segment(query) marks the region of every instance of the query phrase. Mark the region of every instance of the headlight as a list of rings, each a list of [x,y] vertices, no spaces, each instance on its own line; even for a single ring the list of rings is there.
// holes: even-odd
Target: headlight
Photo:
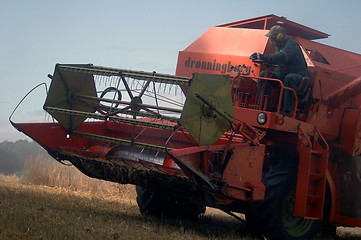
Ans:
[[[264,112],[260,112],[262,113],[259,113],[257,117],[257,121],[260,125],[264,125],[267,121],[267,116]]]

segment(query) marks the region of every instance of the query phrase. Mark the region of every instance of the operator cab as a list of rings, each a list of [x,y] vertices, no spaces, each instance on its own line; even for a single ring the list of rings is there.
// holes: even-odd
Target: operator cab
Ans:
[[[284,86],[281,80],[272,78],[267,78],[267,73],[275,66],[263,64],[263,62],[255,61],[255,64],[262,65],[261,69],[265,69],[265,77],[253,77],[244,75],[240,72],[232,78],[232,96],[234,107],[240,107],[272,112],[282,113],[281,112],[283,102],[282,99],[285,91],[291,91],[295,98],[293,110],[290,117],[303,118],[302,113],[306,111],[312,100],[312,92],[315,79],[317,72],[314,70],[309,69],[307,72],[308,76],[303,78],[300,85],[296,91],[290,88]],[[258,81],[265,81],[273,87],[269,95],[265,95],[265,83],[258,97],[257,91]]]

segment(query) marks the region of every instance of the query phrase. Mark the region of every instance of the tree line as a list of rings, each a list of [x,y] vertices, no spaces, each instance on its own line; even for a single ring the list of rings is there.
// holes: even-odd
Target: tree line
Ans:
[[[11,142],[5,141],[0,144],[0,173],[7,175],[18,174],[16,175],[21,175],[24,169],[25,160],[32,157],[36,157],[40,154],[47,154],[36,142],[32,141],[23,140],[19,140],[15,142]]]

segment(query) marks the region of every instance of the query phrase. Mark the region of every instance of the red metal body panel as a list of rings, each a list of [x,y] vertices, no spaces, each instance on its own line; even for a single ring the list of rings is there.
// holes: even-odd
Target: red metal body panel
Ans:
[[[361,66],[361,55],[315,42],[300,38],[296,38],[296,39],[302,47],[311,63],[309,63],[309,67],[313,67],[317,72],[317,78],[314,87],[313,93],[314,97],[320,99],[321,97],[321,90],[323,98],[324,98],[336,91],[338,91],[351,81],[360,76]],[[319,81],[321,81],[321,87],[320,89]]]
[[[264,36],[267,31],[261,30],[240,29],[232,28],[212,27],[183,51],[179,52],[176,75],[191,77],[194,72],[202,73],[225,74],[229,74],[233,72],[237,73],[240,68],[246,75],[258,75],[259,69],[255,68],[249,57],[253,52],[264,52],[266,48],[268,39]],[[232,65],[237,68],[232,69]],[[244,66],[240,67],[238,65]]]
[[[223,176],[223,181],[227,183],[227,185],[236,189],[242,188],[246,188],[253,183],[257,183],[262,177],[262,171],[263,161],[259,161],[259,159],[263,159],[265,145],[262,145],[249,147],[249,146],[235,148],[233,152],[234,153],[229,161],[229,163],[224,171]],[[254,200],[260,200],[264,199],[264,191],[261,191],[261,195],[256,191],[258,190],[252,189],[258,193],[252,194]],[[246,200],[248,198],[240,198]],[[264,190],[264,185],[261,189]]]

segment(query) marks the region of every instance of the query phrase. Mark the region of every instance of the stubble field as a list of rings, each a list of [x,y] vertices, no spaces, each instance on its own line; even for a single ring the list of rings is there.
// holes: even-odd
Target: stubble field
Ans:
[[[0,175],[0,239],[133,239],[260,239],[264,238],[251,236],[244,224],[233,218],[217,210],[208,208],[205,214],[196,221],[188,221],[173,219],[144,217],[139,212],[136,202],[136,195],[134,187],[129,185],[120,185],[86,177],[74,168],[63,166],[53,160],[37,157],[26,162],[25,171],[22,177]],[[337,239],[352,240],[361,239],[361,233],[360,229],[344,228],[337,228]]]

